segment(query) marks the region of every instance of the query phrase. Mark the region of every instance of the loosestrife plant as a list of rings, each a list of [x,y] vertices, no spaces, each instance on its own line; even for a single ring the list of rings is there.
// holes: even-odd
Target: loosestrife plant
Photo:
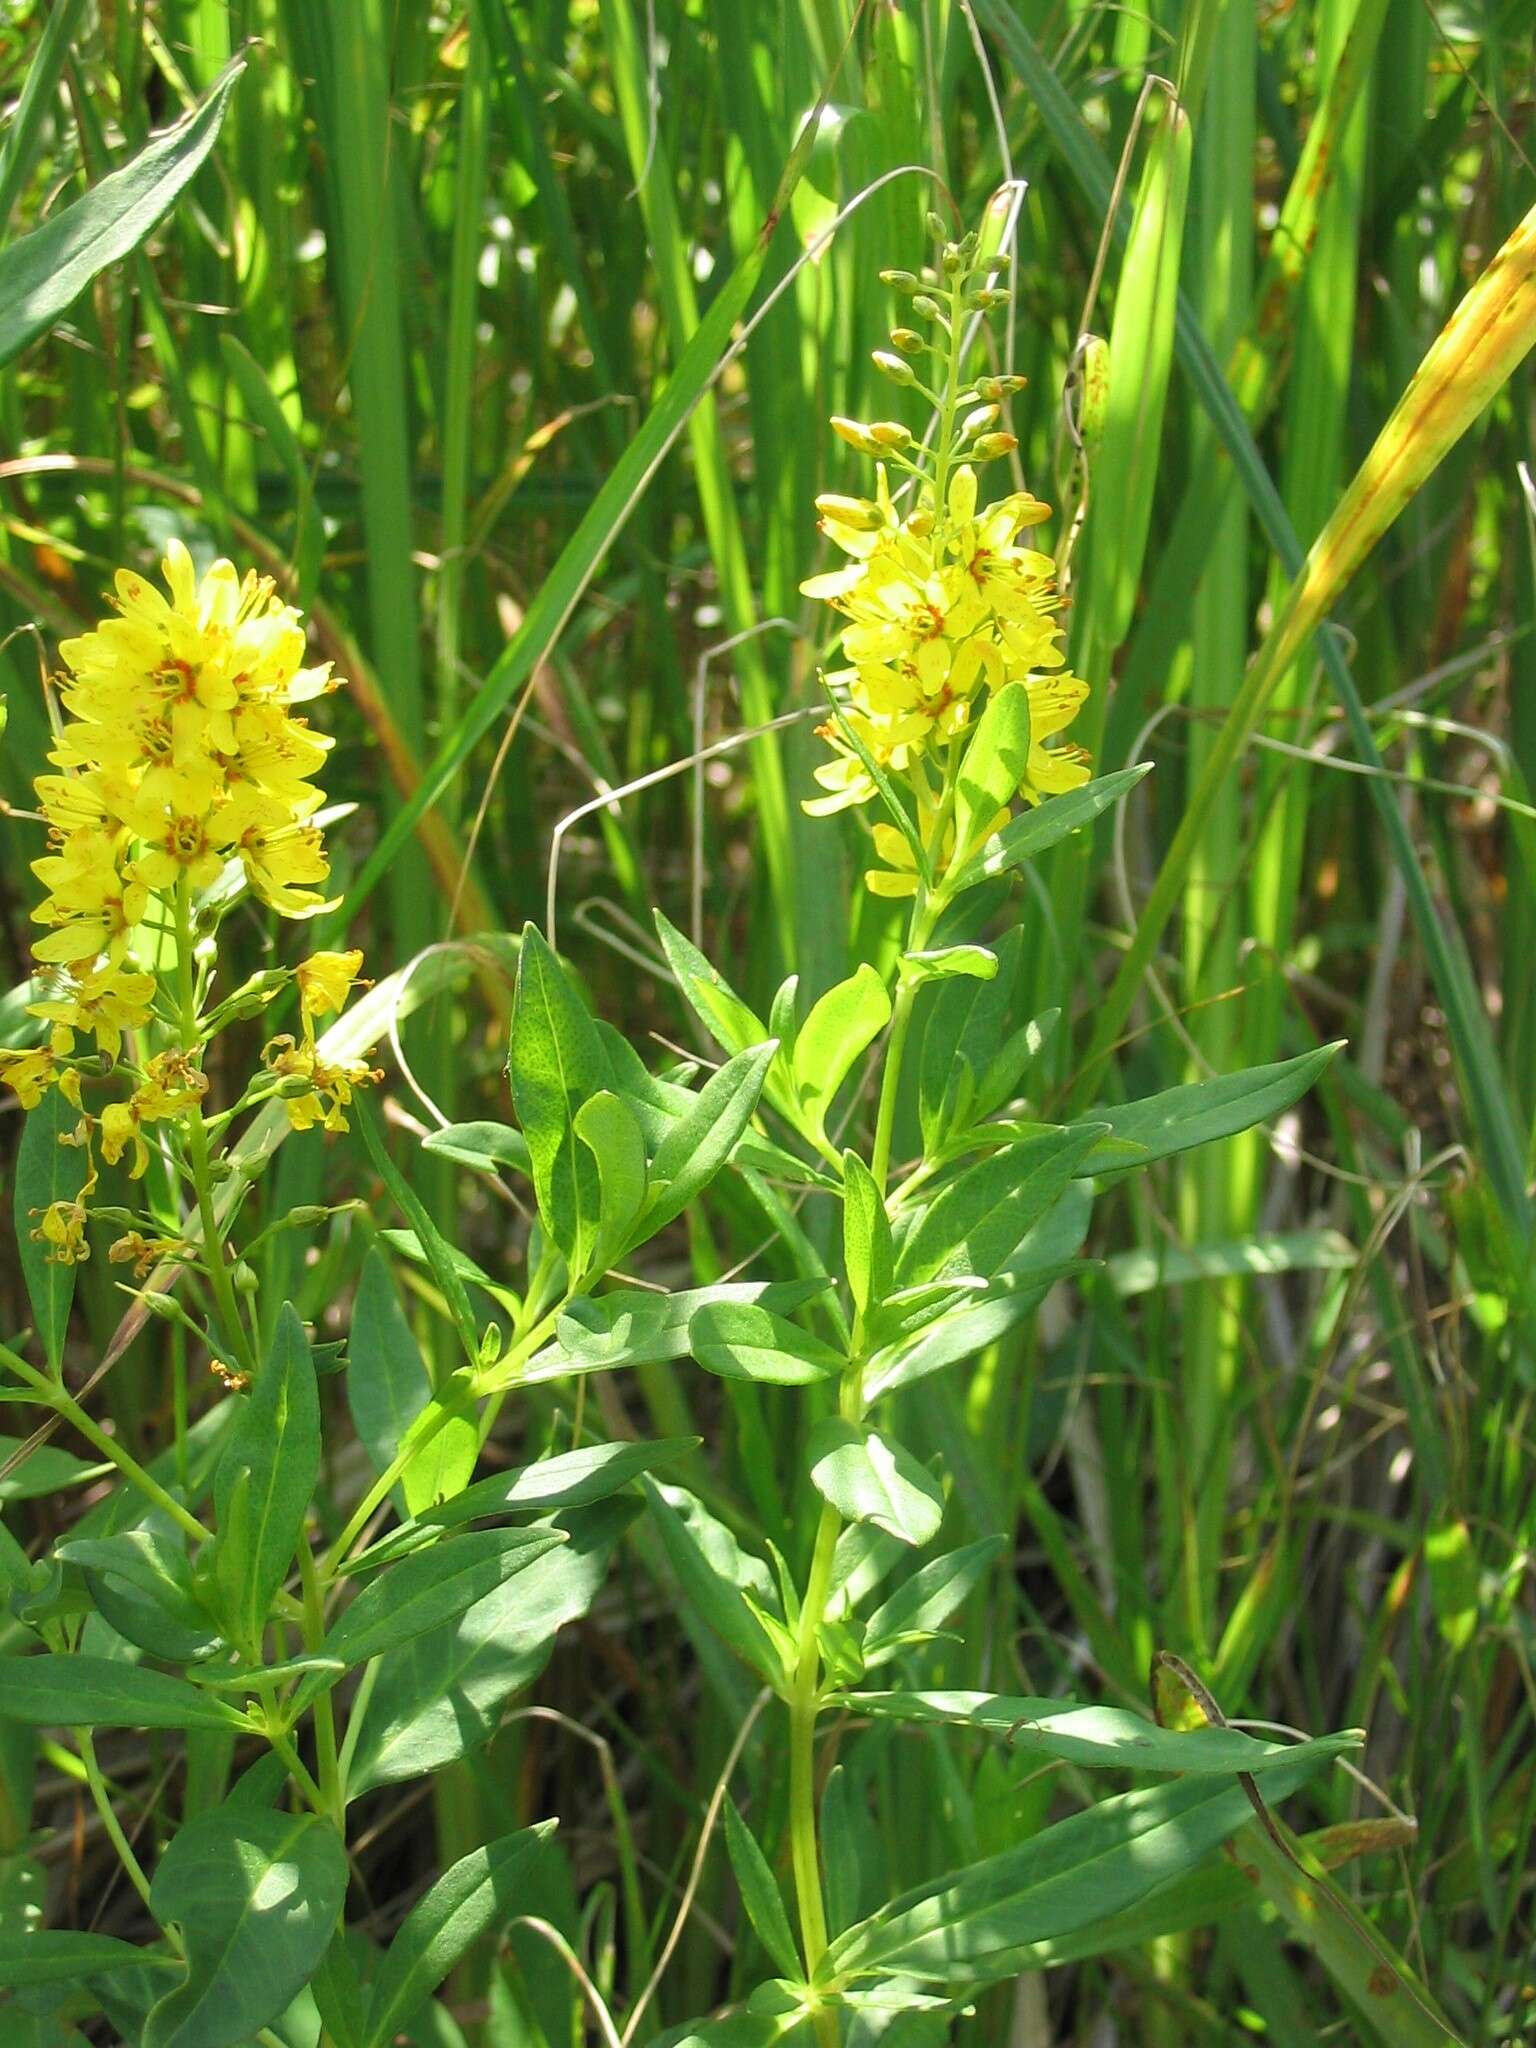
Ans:
[[[725,1842],[768,1973],[740,2009],[662,2035],[649,1984],[614,1993],[603,2036],[727,2047],[876,2040],[909,2012],[942,2041],[949,2014],[1062,1939],[1091,1954],[1096,1931],[1317,1769],[1347,1738],[1289,1746],[1210,1726],[1174,1729],[1099,1703],[924,1689],[925,1651],[970,1591],[1007,1563],[1010,1531],[947,1546],[951,1476],[906,1424],[905,1390],[976,1358],[1076,1270],[1096,1186],[1277,1113],[1306,1090],[1329,1051],[1051,1124],[1031,1100],[1032,1069],[1055,1019],[1016,1014],[1022,933],[1004,910],[1007,877],[1106,809],[1143,771],[1100,776],[1066,735],[1086,691],[1067,669],[1055,564],[1038,537],[1048,509],[1022,488],[988,498],[989,469],[1015,452],[1003,411],[1021,380],[974,372],[978,324],[1009,297],[994,244],[939,236],[927,270],[887,273],[904,315],[875,361],[927,421],[833,422],[842,441],[874,464],[868,494],[822,497],[821,528],[846,562],[804,586],[837,617],[814,815],[851,811],[868,825],[870,892],[905,904],[906,932],[887,970],[867,963],[807,1006],[791,978],[762,1019],[659,913],[661,953],[722,1062],[655,1072],[587,1003],[536,929],[520,939],[507,1071],[517,1123],[450,1126],[427,1143],[462,1166],[524,1175],[534,1207],[522,1289],[467,1268],[393,1164],[362,1101],[358,1131],[428,1267],[460,1357],[445,1370],[422,1361],[378,1247],[362,1263],[343,1361],[312,1341],[292,1305],[257,1299],[235,1237],[243,1178],[231,1128],[275,1099],[292,1128],[342,1130],[373,1070],[314,1031],[347,1003],[361,955],[322,952],[222,991],[218,923],[245,889],[283,918],[316,910],[327,870],[316,819],[325,742],[293,708],[326,690],[295,616],[264,583],[168,554],[168,595],[125,573],[116,618],[62,650],[71,677],[44,805],[38,1045],[0,1056],[48,1151],[77,1168],[73,1190],[21,1218],[44,1361],[0,1353],[16,1385],[116,1464],[123,1485],[35,1560],[4,1539],[11,1653],[0,1659],[0,1719],[68,1731],[80,1770],[155,1932],[144,1945],[36,1930],[2,1950],[13,1983],[104,2009],[126,2037],[164,2048],[269,2040],[308,1984],[326,2042],[381,2048],[415,2021],[470,1942],[532,1908],[560,1846],[544,1824],[501,1837],[444,1871],[381,1950],[343,1915],[359,1796],[442,1768],[489,1738],[563,1623],[586,1608],[626,1527],[683,1604],[754,1675],[783,1721],[784,1823],[750,1828],[727,1800]],[[828,1883],[828,1848],[845,1864],[831,1765],[867,1721],[964,1725],[1048,1760],[1160,1775],[867,1911]],[[807,1555],[786,1558],[663,1473],[693,1442],[593,1441],[580,1392],[591,1375],[678,1361],[761,1388],[782,1410],[794,1495],[818,1504]],[[173,1454],[139,1466],[65,1388],[57,1276],[86,1254],[90,1219],[113,1232],[110,1253],[224,1382],[195,1421],[179,1397]],[[224,1742],[218,1793],[166,1840],[151,1871],[118,1820],[93,1731],[144,1726]],[[636,1261],[730,1170],[774,1226],[759,1272],[678,1293],[648,1285]],[[502,1412],[539,1387],[570,1391],[571,1449],[476,1478],[479,1451]],[[318,1371],[337,1364],[374,1475],[342,1509],[317,1492],[327,1415]],[[209,1102],[207,1049],[225,1026],[296,998],[299,1028],[270,1036],[255,1072],[223,1107]],[[108,1201],[101,1167],[124,1169],[138,1207]]]

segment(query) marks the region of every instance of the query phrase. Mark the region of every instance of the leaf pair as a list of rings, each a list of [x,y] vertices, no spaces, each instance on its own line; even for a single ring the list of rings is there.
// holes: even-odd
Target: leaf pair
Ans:
[[[651,1109],[620,1082],[604,1038],[542,937],[530,925],[522,939],[511,1033],[509,1070],[514,1101],[526,1141],[540,1218],[575,1287],[602,1274],[677,1216],[729,1158],[752,1118],[776,1049],[771,1043],[752,1045],[727,1063],[658,1130]]]

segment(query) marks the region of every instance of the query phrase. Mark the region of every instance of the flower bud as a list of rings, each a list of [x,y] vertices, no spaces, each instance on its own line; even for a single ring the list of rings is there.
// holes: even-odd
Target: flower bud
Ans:
[[[890,338],[894,346],[905,354],[916,355],[926,351],[930,346],[921,334],[907,327],[896,327],[891,330]]]
[[[913,445],[912,431],[899,422],[882,421],[872,423],[868,429],[870,438],[879,450],[905,450]]]
[[[326,1221],[333,1212],[328,1206],[319,1204],[301,1204],[287,1210],[285,1220],[289,1225],[302,1228],[313,1228]]]
[[[899,291],[909,293],[918,289],[919,279],[908,270],[892,268],[880,270],[879,276],[882,282]]]
[[[973,459],[984,462],[1008,455],[1018,447],[1017,437],[1012,432],[1000,431],[982,435],[975,443],[970,453]]]
[[[859,532],[877,531],[883,522],[879,508],[868,500],[824,492],[815,499],[816,508],[820,516]]]
[[[952,242],[945,246],[941,260],[944,272],[947,277],[953,278],[961,273],[965,267],[965,261],[961,249]]]
[[[943,317],[942,309],[932,297],[926,294],[919,294],[913,298],[913,310],[924,318],[939,319]]]
[[[961,435],[967,437],[993,427],[1001,415],[1001,407],[994,402],[976,408],[966,415],[961,426]]]
[[[832,429],[839,438],[859,452],[872,455],[878,452],[878,444],[873,440],[870,429],[861,423],[841,416],[833,416],[830,422]]]
[[[234,1288],[249,1297],[254,1297],[260,1286],[259,1276],[246,1260],[242,1259],[236,1261],[231,1271],[231,1276]]]
[[[910,364],[900,356],[883,350],[874,350],[872,354],[872,360],[877,369],[894,383],[905,388],[915,384],[915,374]]]
[[[935,211],[930,210],[926,212],[925,221],[927,230],[931,238],[942,243],[947,239],[947,230],[944,222]]]
[[[934,531],[935,519],[931,506],[922,505],[909,514],[904,522],[906,531],[919,539],[927,538]]]
[[[984,287],[967,292],[965,302],[968,307],[983,311],[989,311],[1012,302],[1012,292],[1006,288],[1000,287]]]

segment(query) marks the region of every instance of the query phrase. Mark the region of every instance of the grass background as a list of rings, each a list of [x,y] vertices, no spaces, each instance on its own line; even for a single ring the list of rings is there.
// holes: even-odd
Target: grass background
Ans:
[[[135,148],[257,36],[215,155],[146,254],[107,273],[55,334],[0,376],[0,620],[8,716],[0,794],[22,811],[47,738],[39,664],[96,612],[113,564],[150,561],[167,532],[283,575],[343,675],[329,794],[356,809],[331,834],[354,934],[377,974],[438,941],[544,917],[554,826],[590,799],[813,704],[822,630],[796,585],[819,561],[813,493],[860,486],[825,417],[892,413],[867,357],[893,316],[876,269],[921,259],[927,205],[971,221],[1005,175],[1026,177],[1009,354],[1031,383],[1015,410],[1023,477],[1081,526],[1073,654],[1098,685],[1090,734],[1100,769],[1156,762],[1120,820],[1042,866],[1025,904],[1033,1007],[1064,1006],[1042,1101],[1135,1093],[1346,1037],[1317,1095],[1277,1132],[1156,1171],[1097,1212],[1098,1276],[971,1370],[911,1391],[906,1427],[956,1474],[955,1534],[1014,1533],[1014,1556],[924,1666],[924,1683],[1142,1699],[1155,1646],[1189,1656],[1232,1718],[1369,1730],[1364,1786],[1336,1773],[1304,1820],[1363,1823],[1337,1881],[1478,2042],[1529,2037],[1534,1753],[1532,1364],[1524,1191],[1536,1094],[1536,755],[1529,373],[1520,369],[1410,505],[1333,614],[1380,761],[1363,763],[1315,643],[1290,668],[1177,872],[1177,913],[1113,1053],[1083,1076],[1099,1004],[1290,572],[1282,533],[1312,542],[1445,318],[1531,201],[1529,7],[1380,0],[1115,8],[1026,0],[848,0],[475,0],[475,4],[58,0],[10,8],[0,38],[9,99],[33,59],[58,59],[32,161],[5,167],[14,234]],[[640,1540],[537,1696],[577,1722],[523,1721],[431,1789],[377,1800],[363,1870],[384,1929],[433,1865],[516,1820],[561,1812],[573,1890],[552,1907],[604,1982],[643,1983],[749,1692],[677,1618]],[[804,718],[577,819],[559,841],[559,935],[605,1013],[641,1041],[693,1045],[649,938],[649,904],[701,924],[724,969],[762,1005],[791,967],[812,992],[896,942],[886,908],[855,902],[858,832],[799,815],[817,745]],[[1174,1934],[988,1997],[955,2038],[974,2044],[1354,2039],[1363,2022],[1283,1922],[1227,1909],[1210,1932]],[[893,1887],[1018,1837],[1056,1793],[1007,1753],[884,1731],[861,1741],[846,1822]],[[486,967],[419,1012],[389,1090],[414,1186],[491,1273],[520,1258],[520,1219],[410,1144],[411,1125],[504,1111],[504,984]],[[684,350],[762,229],[799,123],[840,61],[829,107],[752,303],[782,288],[576,588],[564,550],[668,382],[697,383]],[[699,1473],[740,1521],[798,1555],[810,1522],[772,1396],[656,1370],[604,1395],[606,1427],[704,1436]],[[384,1207],[360,1151],[284,1146],[265,1195],[276,1208],[344,1187],[376,1198],[302,1265],[274,1242],[261,1281],[334,1319]],[[489,2048],[574,2039],[571,1983],[529,1935],[460,1973],[466,2039]],[[659,2018],[699,2012],[763,1972],[718,1846],[661,1995]],[[1129,473],[1086,482],[1070,429],[1083,329],[1111,336],[1110,375],[1168,387]],[[1194,121],[1189,210],[1124,250],[1105,230],[1117,164],[1135,201],[1158,125],[1136,115],[1153,78],[1176,80]],[[170,1397],[163,1332],[137,1342],[102,1388],[118,1428],[145,1448],[163,1441]],[[0,966],[7,987],[26,977],[34,829],[0,821]],[[673,1278],[721,1273],[762,1242],[750,1203],[723,1197],[671,1251]],[[74,1341],[89,1361],[119,1321],[102,1259],[85,1270]],[[782,1761],[756,1736],[736,1796],[774,1839]],[[150,1829],[196,1794],[124,1760],[124,1803]],[[637,1848],[620,1859],[586,1730],[608,1742]],[[1253,431],[1248,460],[1233,463],[1209,405],[1212,367]],[[503,1419],[494,1454],[540,1444],[561,1420],[532,1401]],[[1376,807],[1384,793],[1417,853],[1441,954]],[[372,860],[434,759],[429,828]],[[88,1832],[55,1871],[79,1901],[107,1866]],[[1159,343],[1158,291],[1178,275],[1181,327]],[[358,1456],[337,1433],[336,1497],[357,1491]],[[27,1319],[8,1266],[4,1320]]]

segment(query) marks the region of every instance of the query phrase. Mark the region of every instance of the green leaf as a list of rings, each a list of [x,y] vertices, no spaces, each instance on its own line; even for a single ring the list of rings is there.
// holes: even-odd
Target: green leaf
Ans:
[[[892,1288],[894,1272],[894,1247],[883,1195],[865,1162],[851,1148],[843,1154],[843,1224],[845,1269],[855,1309],[862,1318],[884,1303]]]
[[[145,2025],[142,2048],[236,2048],[279,2017],[315,1973],[343,1908],[348,1872],[346,1853],[332,1825],[321,1818],[225,1804],[188,1822],[173,1836],[154,1873],[149,1904],[159,1921],[179,1926],[187,1954],[187,1977],[153,2006]]]
[[[791,1978],[800,1975],[803,1969],[777,1881],[762,1850],[741,1817],[733,1800],[727,1795],[724,1810],[727,1850],[749,1919],[770,1958],[781,1973]]]
[[[47,1727],[245,1728],[245,1717],[235,1709],[208,1696],[182,1679],[115,1659],[88,1654],[43,1653],[0,1657],[0,1719]]]
[[[577,1136],[592,1154],[598,1177],[600,1222],[589,1257],[590,1269],[598,1275],[607,1271],[631,1244],[633,1229],[647,1200],[648,1176],[644,1138],[633,1114],[620,1097],[605,1088],[579,1106],[572,1122]]]
[[[492,1121],[473,1121],[448,1125],[428,1133],[422,1142],[423,1150],[446,1157],[458,1164],[483,1173],[494,1174],[500,1167],[510,1167],[531,1179],[532,1161],[526,1136],[514,1127]]]
[[[1109,1799],[1042,1831],[1021,1845],[905,1893],[832,1941],[819,1974],[824,1983],[898,1972],[952,1986],[981,1984],[1013,1975],[1030,1943],[1063,1935],[1123,1909],[1200,1862],[1253,1816],[1247,1794],[1234,1782],[1190,1776]],[[1316,1769],[1319,1759],[1276,1773],[1275,1782],[1288,1790]]]
[[[557,1529],[469,1531],[390,1566],[367,1585],[328,1632],[318,1650],[347,1669],[400,1647],[412,1638],[450,1622],[564,1541]],[[294,1700],[295,1710],[334,1683],[334,1673],[323,1672],[300,1684]]]
[[[520,953],[510,1039],[509,1072],[515,1107],[529,1147],[535,1191],[542,1221],[573,1275],[585,1274],[600,1226],[601,1194],[595,1159],[575,1135],[575,1116],[584,1103],[613,1085],[609,1066],[591,1016],[571,988],[556,956],[532,924],[525,928]]]
[[[1002,1536],[981,1540],[928,1562],[906,1579],[867,1619],[863,1649],[866,1670],[888,1661],[910,1642],[921,1640],[942,1627],[984,1573],[1007,1546]]]
[[[0,1483],[0,1501],[33,1499],[57,1494],[72,1486],[83,1484],[115,1469],[111,1464],[88,1463],[47,1443],[36,1446]],[[0,1434],[0,1469],[6,1465],[27,1440]]]
[[[1074,790],[1051,796],[1047,801],[1017,817],[986,841],[950,884],[952,894],[1007,872],[1038,856],[1094,820],[1150,772],[1152,764],[1144,763],[1097,778]]]
[[[671,1361],[689,1356],[691,1319],[705,1305],[756,1304],[775,1310],[792,1310],[830,1285],[828,1280],[801,1282],[733,1283],[663,1295],[636,1289],[616,1289],[595,1298],[578,1298],[558,1320],[555,1342],[534,1355],[519,1378],[518,1385],[534,1384],[575,1373]]]
[[[444,1627],[434,1629],[380,1658],[348,1780],[349,1798],[386,1783],[423,1776],[484,1743],[495,1732],[505,1700],[541,1672],[560,1627],[586,1613],[604,1578],[609,1552],[634,1512],[631,1501],[609,1500],[570,1519],[567,1542],[546,1553]]]
[[[961,759],[955,805],[955,843],[957,860],[962,870],[975,844],[988,834],[999,812],[1007,807],[1020,790],[1028,767],[1031,739],[1028,691],[1016,685],[993,689]]]
[[[365,2025],[366,2048],[388,2048],[473,1944],[526,1909],[528,1870],[556,1824],[551,1821],[510,1834],[475,1850],[455,1863],[421,1896],[399,1928],[374,1976]]]
[[[989,1280],[1072,1180],[1085,1156],[1103,1132],[1103,1126],[1082,1125],[1048,1130],[967,1168],[929,1203],[898,1247],[897,1278],[905,1285],[956,1274],[973,1274]]]
[[[728,1053],[739,1054],[762,1044],[771,1036],[761,1021],[698,949],[657,909],[653,914],[663,951],[686,1001],[711,1035]]]
[[[202,103],[150,142],[127,165],[111,173],[37,229],[0,250],[0,365],[6,364],[53,325],[101,271],[141,245],[203,163],[215,141],[232,90],[244,67],[244,56],[237,56],[223,69]]]
[[[697,1448],[701,1439],[688,1437],[590,1446],[482,1480],[399,1527],[350,1562],[349,1572],[367,1571],[422,1546],[441,1529],[460,1526],[475,1519],[514,1513],[547,1513],[590,1505],[613,1494],[640,1476]]]
[[[846,1361],[840,1352],[761,1305],[711,1302],[697,1310],[688,1325],[689,1349],[700,1366],[724,1378],[753,1380],[780,1385],[807,1384],[840,1372]]]
[[[681,1213],[688,1202],[717,1174],[731,1156],[756,1109],[767,1073],[777,1054],[777,1045],[770,1040],[730,1059],[700,1090],[691,1109],[672,1126],[652,1162],[653,1197],[642,1221],[647,1237]]]
[[[248,1646],[258,1640],[303,1536],[305,1519],[319,1476],[321,1449],[317,1385],[307,1336],[292,1305],[285,1302],[256,1382],[242,1403],[214,1476],[214,1497],[219,1526],[214,1548],[214,1571],[233,1635]]]
[[[1255,1774],[1325,1761],[1361,1746],[1364,1734],[1353,1730],[1300,1743],[1266,1742],[1229,1727],[1206,1726],[1188,1730],[1170,1729],[1132,1711],[1070,1700],[1007,1696],[965,1691],[850,1693],[845,1703],[858,1711],[909,1723],[940,1723],[977,1728],[1005,1737],[1017,1752],[1046,1755],[1083,1766],[1213,1775]]]
[[[1145,1148],[1134,1164],[1138,1166],[1234,1135],[1281,1113],[1306,1093],[1342,1048],[1339,1040],[1293,1059],[1187,1084],[1126,1105],[1094,1110],[1094,1119],[1108,1127],[1107,1138],[1118,1143],[1131,1142]],[[1085,1176],[1102,1172],[1091,1151],[1080,1168]]]
[[[730,1531],[689,1492],[648,1479],[643,1482],[651,1518],[672,1567],[681,1582],[684,1597],[735,1653],[776,1686],[783,1682],[784,1672],[777,1648],[752,1603],[770,1612],[776,1603],[772,1578],[764,1561],[743,1551]]]
[[[915,984],[961,977],[985,981],[995,978],[999,970],[999,956],[990,947],[974,944],[955,944],[939,948],[904,952],[900,955],[900,970],[903,978]]]
[[[1292,1271],[1352,1270],[1359,1262],[1359,1252],[1341,1233],[1327,1229],[1305,1229],[1291,1232],[1258,1233],[1239,1240],[1185,1247],[1160,1245],[1155,1249],[1138,1249],[1114,1255],[1105,1263],[1108,1281],[1118,1297],[1128,1298],[1184,1283],[1210,1278],[1267,1276]]]
[[[179,1532],[153,1525],[122,1530],[103,1538],[77,1538],[56,1545],[54,1554],[60,1563],[83,1570],[94,1602],[106,1621],[130,1642],[167,1661],[190,1662],[216,1651],[221,1639],[194,1594],[192,1573]]]
[[[847,1521],[869,1522],[906,1544],[921,1547],[937,1533],[943,1518],[944,1496],[938,1481],[904,1446],[841,1417],[827,1417],[812,1430],[808,1447],[812,1483]]]
[[[88,1977],[141,1966],[180,1968],[174,1959],[109,1936],[38,1928],[29,1933],[0,1932],[0,1983],[8,1992],[47,1983],[77,1982]]]
[[[854,1063],[890,1021],[891,1001],[882,977],[865,962],[849,978],[829,989],[813,1006],[798,1034],[793,1055],[793,1076],[796,1098],[807,1125],[822,1134],[828,1108]]]
[[[51,1088],[25,1117],[16,1161],[13,1210],[20,1261],[37,1333],[51,1370],[56,1376],[60,1367],[78,1268],[48,1259],[46,1246],[32,1235],[44,1210],[55,1201],[77,1201],[85,1184],[88,1162],[84,1148],[60,1142],[61,1138],[76,1131],[81,1113],[68,1103],[58,1088]],[[0,251],[0,270],[9,252]]]
[[[1014,1003],[1023,939],[1021,927],[1013,926],[998,939],[992,949],[998,964],[996,974],[985,982],[971,977],[949,977],[936,989],[928,1006],[918,1067],[919,1118],[927,1155],[938,1154],[947,1135],[982,1113],[978,1103],[983,1077],[991,1071],[1009,1038],[1023,1040],[1005,1086],[1011,1086],[1025,1060],[1044,1044],[1050,1020],[1020,1027],[1014,1024]]]

